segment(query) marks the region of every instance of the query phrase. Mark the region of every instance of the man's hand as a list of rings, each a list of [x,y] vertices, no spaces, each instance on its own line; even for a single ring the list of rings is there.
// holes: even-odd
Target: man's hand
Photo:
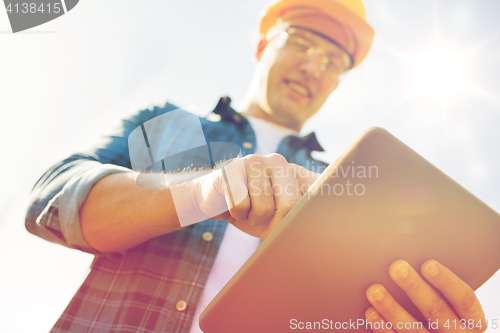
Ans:
[[[224,206],[224,213],[214,216],[214,218],[226,220],[248,234],[265,239],[285,216],[295,205],[319,175],[295,164],[288,163],[284,157],[278,154],[272,154],[267,156],[251,155],[232,161],[224,167],[224,172],[220,170],[207,177],[203,177],[197,197],[198,204],[203,213],[209,216],[211,211],[216,207]]]
[[[390,266],[389,273],[397,285],[402,288],[427,320],[434,322],[438,321],[438,327],[432,327],[431,331],[444,332],[484,332],[486,328],[485,316],[479,301],[471,288],[448,269],[439,263],[433,260],[426,261],[421,267],[421,271],[426,280],[422,279],[418,273],[405,261],[399,259]],[[373,284],[367,290],[367,298],[373,306],[367,310],[365,314],[367,319],[374,324],[374,332],[379,333],[394,333],[430,332],[426,327],[427,323],[423,323],[420,330],[412,323],[417,323],[416,319],[397,303],[384,287],[378,284]],[[443,299],[429,284],[437,288],[452,305],[451,308]],[[392,324],[393,329],[387,329],[387,321]],[[404,323],[411,323],[406,329]],[[385,324],[382,330],[382,320]]]

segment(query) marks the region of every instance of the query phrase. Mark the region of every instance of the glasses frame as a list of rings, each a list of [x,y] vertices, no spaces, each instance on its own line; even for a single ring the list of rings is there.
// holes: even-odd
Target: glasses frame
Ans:
[[[354,64],[354,60],[352,55],[348,52],[346,48],[333,39],[323,34],[312,29],[300,26],[292,25],[290,25],[285,28],[279,30],[281,31],[271,38],[271,39],[278,38],[284,33],[286,33],[288,39],[288,30],[291,28],[296,28],[300,30],[301,29],[307,31],[324,39],[338,47],[341,50],[348,56],[350,63],[348,67],[345,70],[339,77],[339,79],[345,76],[348,71],[352,68]],[[323,49],[314,47],[316,50],[320,49],[324,51]],[[280,46],[283,48],[284,44]],[[286,43],[286,39],[284,42]]]

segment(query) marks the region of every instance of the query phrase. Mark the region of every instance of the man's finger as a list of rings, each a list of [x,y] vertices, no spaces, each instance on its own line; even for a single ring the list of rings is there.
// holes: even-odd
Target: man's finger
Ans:
[[[290,164],[290,167],[294,169],[293,170],[295,173],[296,177],[298,180],[298,185],[302,195],[306,192],[309,188],[321,175],[321,174],[310,171],[306,169],[305,168],[295,164]]]
[[[460,318],[466,320],[473,319],[476,323],[481,319],[485,324],[485,314],[473,290],[462,280],[447,268],[435,260],[428,260],[421,267],[424,277],[439,290],[440,290],[453,306],[455,311]]]
[[[245,165],[248,183],[248,189],[251,204],[247,222],[253,226],[262,224],[269,221],[275,213],[275,202],[269,173],[269,169],[265,167],[265,165],[260,157],[250,161]]]
[[[246,220],[250,207],[250,199],[248,194],[247,181],[244,161],[240,158],[236,158],[215,172],[219,173],[218,176],[217,186],[219,191],[224,195],[231,216],[238,220]]]
[[[392,324],[388,325],[386,321],[384,319],[376,309],[372,307],[370,307],[370,308],[366,310],[365,315],[366,319],[368,322],[367,327],[371,329],[376,333],[395,333],[397,332],[393,329]]]
[[[428,331],[423,324],[417,320],[402,307],[382,285],[378,284],[374,284],[368,288],[366,294],[369,301],[375,308],[395,329],[399,333],[409,333],[424,332],[428,333]]]
[[[273,163],[274,167],[271,171],[270,177],[274,196],[276,210],[273,217],[269,223],[268,234],[274,229],[295,205],[300,199],[302,195],[298,184],[298,180],[295,176],[294,170],[290,166],[286,160],[281,155],[275,154],[269,156],[274,159]]]
[[[279,182],[279,175],[275,175],[275,177],[270,177],[273,184],[273,189],[282,189],[287,198],[285,199],[275,195],[276,205],[276,212],[269,224],[268,229],[261,235],[261,239],[265,239],[296,204],[302,196],[316,180],[320,175],[295,164],[288,164],[286,171],[288,175],[288,179],[285,181]],[[275,186],[275,184],[279,184],[279,186]],[[296,191],[291,193],[290,191]],[[294,194],[291,197],[290,194]]]
[[[444,322],[447,320],[453,321],[458,319],[454,311],[450,308],[446,302],[405,260],[397,260],[390,265],[389,272],[391,277],[399,287],[403,289],[408,296],[424,316],[425,318],[434,322],[437,320]],[[445,327],[440,327],[439,331],[443,331]]]

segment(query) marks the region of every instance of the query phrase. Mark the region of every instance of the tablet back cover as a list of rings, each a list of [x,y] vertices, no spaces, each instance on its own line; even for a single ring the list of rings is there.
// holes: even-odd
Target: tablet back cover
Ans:
[[[404,258],[418,271],[426,259],[435,259],[449,268],[475,290],[490,278],[500,267],[500,215],[383,129],[371,128],[360,135],[335,162],[330,165],[285,218],[200,315],[200,326],[205,333],[225,333],[286,332],[295,331],[291,321],[329,323],[364,320],[364,312],[370,305],[365,296],[366,289],[373,283],[381,283],[415,318],[426,321],[406,295],[389,277],[388,268],[393,261]],[[355,332],[368,332],[367,326],[357,326]]]

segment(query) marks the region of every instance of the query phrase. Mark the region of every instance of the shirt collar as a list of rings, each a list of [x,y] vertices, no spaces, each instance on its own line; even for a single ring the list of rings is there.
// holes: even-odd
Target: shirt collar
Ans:
[[[248,120],[242,116],[237,112],[230,106],[231,100],[228,96],[224,96],[219,99],[219,101],[216,106],[212,112],[219,115],[223,121],[233,122],[240,130],[243,130],[248,123]]]

